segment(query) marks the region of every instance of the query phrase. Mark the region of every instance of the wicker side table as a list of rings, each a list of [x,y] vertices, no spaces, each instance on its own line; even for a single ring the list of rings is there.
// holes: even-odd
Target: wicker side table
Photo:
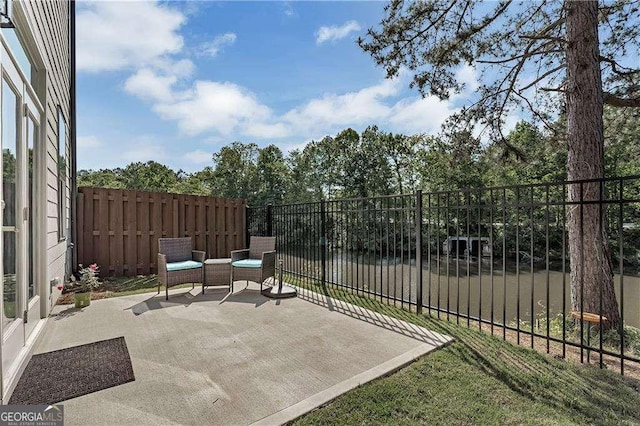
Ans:
[[[207,259],[204,263],[204,278],[202,288],[203,294],[206,286],[227,286],[231,292],[231,258],[221,258],[219,259]]]

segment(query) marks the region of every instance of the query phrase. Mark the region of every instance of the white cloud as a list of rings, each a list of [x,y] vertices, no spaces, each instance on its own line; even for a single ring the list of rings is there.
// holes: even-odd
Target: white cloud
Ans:
[[[146,100],[169,102],[173,99],[172,87],[178,79],[174,76],[160,76],[150,69],[144,67],[127,79],[124,86],[125,91]]]
[[[237,37],[235,33],[226,33],[215,37],[212,41],[204,43],[199,47],[198,52],[201,55],[213,57],[216,57],[218,53],[222,51],[227,46],[233,45],[235,42]]]
[[[156,61],[152,64],[154,68],[160,71],[166,75],[170,75],[175,76],[179,78],[187,78],[191,76],[195,70],[195,66],[192,61],[188,59],[174,60],[166,58],[163,58]]]
[[[212,161],[212,153],[198,149],[193,151],[187,152],[184,156],[185,159],[192,163],[198,164],[202,164],[207,163]]]
[[[156,2],[141,2],[136,1],[120,2],[104,1],[100,2],[82,2],[77,15],[77,71],[94,72],[127,69],[136,69],[157,62],[165,55],[178,53],[183,47],[183,37],[178,33],[186,18],[181,12]]]
[[[210,138],[226,140],[231,136],[243,136],[262,140],[283,139],[308,140],[323,135],[334,133],[347,127],[362,128],[375,123],[385,130],[406,133],[438,132],[442,124],[450,115],[458,110],[455,100],[442,101],[433,96],[422,98],[418,96],[400,97],[402,88],[406,86],[409,76],[401,74],[399,78],[392,80],[385,79],[377,84],[363,88],[357,91],[340,94],[330,93],[308,101],[281,114],[277,114],[249,90],[233,83],[198,80],[187,90],[175,90],[175,79],[161,76],[147,70],[142,70],[127,81],[126,88],[130,93],[151,101],[155,112],[163,119],[176,122],[180,130],[188,136],[201,135]],[[469,73],[464,75],[468,80],[468,87],[475,87],[476,82],[470,77],[476,74]]]
[[[358,22],[352,20],[347,22],[341,26],[321,26],[316,33],[316,43],[319,45],[325,42],[329,41],[334,42],[343,38],[347,37],[351,32],[360,31],[361,28]]]
[[[321,98],[311,100],[304,105],[293,109],[286,113],[283,118],[297,128],[314,128],[341,125],[366,124],[385,119],[391,111],[390,106],[383,101],[387,98],[396,95],[399,90],[400,80],[384,80],[379,84],[356,91],[340,95],[334,94],[326,94]]]
[[[402,133],[437,133],[442,125],[450,115],[457,111],[450,102],[440,101],[436,96],[430,96],[425,98],[405,99],[398,101],[391,110],[389,121],[396,129],[402,129]]]
[[[192,88],[176,95],[181,100],[172,102],[161,102],[154,105],[154,110],[164,119],[177,121],[181,131],[189,135],[193,135],[209,131],[213,131],[226,135],[236,132],[243,133],[245,128],[255,123],[267,123],[273,114],[267,106],[260,103],[252,93],[243,88],[232,83],[197,80]]]
[[[77,139],[77,147],[80,149],[90,148],[94,148],[102,146],[102,142],[96,137],[92,135],[90,136],[78,136]]]

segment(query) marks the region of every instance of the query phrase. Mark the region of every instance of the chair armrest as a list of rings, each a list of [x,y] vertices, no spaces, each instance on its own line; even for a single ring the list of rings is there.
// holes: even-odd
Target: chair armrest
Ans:
[[[274,284],[275,282],[275,274],[276,270],[275,266],[276,258],[276,251],[269,251],[267,252],[263,252],[262,256],[261,279],[263,283],[267,278],[272,277],[274,278]]]
[[[158,288],[158,292],[160,284],[166,284],[167,282],[168,275],[166,258],[165,254],[158,253],[157,258],[157,266]]]
[[[242,249],[244,250],[239,250],[231,251],[231,256],[232,262],[249,258],[249,250],[247,249]]]
[[[166,271],[167,262],[166,261],[166,255],[164,254],[158,253],[157,260],[157,262],[158,272],[162,271]]]
[[[276,256],[276,252],[274,249],[273,251],[263,252],[262,255],[262,267],[275,267]]]
[[[203,263],[205,260],[206,254],[204,251],[192,250],[192,259],[201,263]]]

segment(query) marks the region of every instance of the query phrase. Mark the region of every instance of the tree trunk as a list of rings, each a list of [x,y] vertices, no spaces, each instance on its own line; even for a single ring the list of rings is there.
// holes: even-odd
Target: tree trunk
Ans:
[[[566,12],[567,44],[566,62],[567,66],[567,89],[566,100],[567,106],[568,148],[567,171],[569,180],[602,178],[604,174],[603,101],[601,72],[599,58],[598,21],[598,0],[567,0],[565,4]],[[606,230],[606,205],[598,203],[604,192],[601,182],[568,185],[569,201],[573,203],[569,207],[568,233],[571,276],[571,298],[573,310],[601,314],[607,318],[603,327],[617,329],[621,322],[614,288],[611,257]],[[578,204],[587,201],[591,204]]]

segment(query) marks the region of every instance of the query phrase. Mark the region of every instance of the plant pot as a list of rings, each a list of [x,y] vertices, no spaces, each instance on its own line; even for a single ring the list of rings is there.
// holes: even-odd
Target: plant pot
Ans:
[[[89,306],[91,301],[91,292],[86,292],[82,293],[74,293],[75,307],[77,308],[81,308]]]

